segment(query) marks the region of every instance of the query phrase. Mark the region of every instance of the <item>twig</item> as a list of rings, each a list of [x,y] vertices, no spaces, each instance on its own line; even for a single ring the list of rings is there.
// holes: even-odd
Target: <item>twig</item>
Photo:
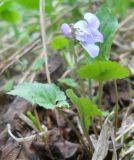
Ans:
[[[48,56],[46,42],[46,29],[45,24],[46,26],[45,19],[45,15],[43,14],[45,14],[44,10],[45,6],[44,8],[45,4],[44,6],[44,0],[40,0],[40,19],[41,33],[42,40],[43,46],[43,50],[45,61],[45,67],[47,80],[50,85],[51,81],[50,74],[48,67]]]
[[[117,137],[116,138],[115,140],[117,141],[128,132],[132,129],[134,128],[134,123],[128,127],[124,132]]]
[[[37,135],[35,134],[33,135],[21,138],[16,137],[12,132],[11,129],[11,125],[9,124],[7,124],[7,127],[8,133],[15,141],[20,142],[24,142],[31,141],[35,139]],[[46,135],[46,131],[42,131],[44,132],[40,132],[38,135],[41,136]]]
[[[0,51],[0,55],[9,50],[16,47],[23,39],[21,37],[20,39],[13,44],[12,44],[1,50]]]
[[[129,15],[126,19],[119,24],[116,30],[117,31],[123,26],[130,20],[134,17],[134,11],[133,13]]]
[[[122,157],[121,160],[123,160],[125,156],[131,153],[132,151],[134,154],[134,145],[132,146],[128,149],[128,150],[124,152]]]
[[[34,41],[34,43],[31,42],[24,46],[19,50],[15,52],[14,57],[15,55],[14,60],[13,58],[11,62],[11,59],[7,60],[8,61],[5,61],[9,63],[1,70],[0,75],[8,68],[21,58],[21,57],[30,52],[38,45],[40,40],[36,41]],[[22,54],[19,54],[20,53]]]

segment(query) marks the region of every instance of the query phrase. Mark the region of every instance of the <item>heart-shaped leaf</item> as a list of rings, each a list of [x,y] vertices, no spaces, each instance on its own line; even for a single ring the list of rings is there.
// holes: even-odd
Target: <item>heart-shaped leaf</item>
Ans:
[[[91,64],[89,64],[85,66],[83,66],[78,70],[78,74],[80,78],[88,78],[93,79],[99,81],[103,81],[119,79],[127,77],[129,74],[129,73],[128,69],[125,68],[116,62],[108,61],[98,61],[100,62],[95,62]]]
[[[67,102],[66,101],[66,97],[63,91],[62,91],[54,84],[44,84],[35,82],[33,83],[25,83],[19,84],[19,85],[15,87],[15,89],[7,93],[9,94],[22,97],[23,98],[27,100],[33,104],[37,104],[42,107],[48,109],[53,109],[57,107],[67,107],[69,106]]]

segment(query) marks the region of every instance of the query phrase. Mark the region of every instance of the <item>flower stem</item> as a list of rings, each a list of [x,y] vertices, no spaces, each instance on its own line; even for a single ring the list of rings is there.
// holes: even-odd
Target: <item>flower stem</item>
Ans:
[[[115,127],[115,132],[118,126],[118,112],[119,108],[118,99],[118,93],[117,82],[115,79],[114,81],[115,95],[115,106],[114,110],[115,114],[115,121],[114,119]]]
[[[92,154],[93,152],[93,145],[88,133],[88,129],[87,129],[85,120],[83,111],[81,114],[82,116],[81,117],[82,121],[82,125],[81,123],[84,134],[85,138],[86,137],[88,144],[89,149],[91,152]]]
[[[34,107],[34,114],[36,118],[38,126],[39,131],[42,132],[44,131],[41,125],[41,124],[38,113],[35,105]],[[48,136],[44,135],[43,134],[42,139],[44,142],[47,149],[49,148],[48,145],[47,141],[47,137]]]
[[[103,86],[102,81],[99,81],[99,101],[98,105],[100,108],[101,110],[102,108],[102,94]],[[100,126],[102,127],[102,119],[103,118],[99,117]]]
[[[89,97],[92,101],[92,80],[90,78],[88,81],[89,92],[88,90]]]
[[[99,103],[98,103],[101,110],[102,107],[102,103],[101,105],[102,101],[102,92],[103,86],[102,85],[102,81],[99,81]]]

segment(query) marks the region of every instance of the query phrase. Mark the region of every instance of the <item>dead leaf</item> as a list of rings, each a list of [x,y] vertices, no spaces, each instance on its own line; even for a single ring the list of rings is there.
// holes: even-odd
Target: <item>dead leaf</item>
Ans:
[[[115,145],[114,134],[114,130],[112,125],[108,120],[108,118],[107,118],[104,123],[99,137],[96,147],[95,146],[95,151],[93,155],[92,160],[104,160],[104,159],[106,156],[108,152],[109,146],[109,139],[111,136],[111,138],[113,142],[114,149],[113,153],[113,157],[112,160],[117,160],[117,157]]]

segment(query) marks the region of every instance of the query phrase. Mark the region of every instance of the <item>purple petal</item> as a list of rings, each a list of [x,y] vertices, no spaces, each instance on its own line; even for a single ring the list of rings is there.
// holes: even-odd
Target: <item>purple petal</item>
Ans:
[[[81,20],[79,21],[74,24],[74,28],[77,29],[83,30],[87,28],[88,27],[88,23],[84,20]]]
[[[94,42],[95,44],[92,34],[91,35],[87,34],[82,35],[76,34],[76,39],[81,42],[93,44]]]
[[[78,21],[77,23],[75,23],[73,27],[74,27],[75,31],[75,35],[77,40],[83,42],[87,42],[87,41],[91,43],[93,42],[93,37],[89,29],[89,27],[88,23],[84,20],[82,20]]]
[[[103,43],[104,42],[104,38],[101,32],[97,30],[93,29],[91,31],[94,41],[94,43],[99,42]]]
[[[99,52],[99,47],[97,45],[93,44],[85,43],[81,42],[82,47],[87,51],[92,58],[96,58],[94,57],[98,56]]]
[[[88,12],[88,14],[87,12],[84,16],[84,18],[88,23],[91,28],[98,29],[100,24],[99,20],[97,16],[93,14]]]
[[[63,34],[67,37],[71,38],[72,36],[72,32],[71,27],[67,24],[65,23],[61,25],[61,30]]]

